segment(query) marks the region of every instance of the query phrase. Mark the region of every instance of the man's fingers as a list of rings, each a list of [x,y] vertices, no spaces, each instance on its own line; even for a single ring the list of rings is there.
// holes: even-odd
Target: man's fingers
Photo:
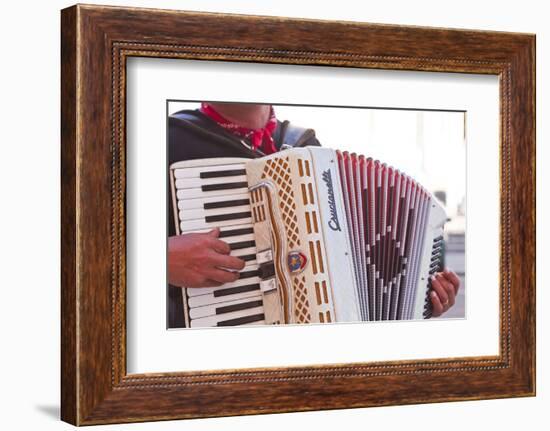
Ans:
[[[430,294],[433,308],[432,309],[432,316],[434,317],[438,317],[442,315],[444,311],[444,309],[440,299],[436,291],[431,291],[431,293]]]
[[[236,281],[239,277],[239,274],[237,273],[224,270],[215,268],[207,270],[205,274],[208,279],[222,283],[227,283]]]
[[[241,259],[236,257],[223,254],[216,253],[212,253],[211,258],[212,263],[214,266],[221,267],[234,270],[239,270],[243,269],[245,265],[245,261]]]
[[[438,297],[440,300],[440,302],[443,307],[443,312],[444,310],[445,312],[449,305],[449,297],[446,290],[443,286],[440,281],[437,277],[432,277],[432,280],[431,285],[435,292],[437,292]]]
[[[446,291],[449,301],[449,307],[453,306],[455,302],[455,296],[456,294],[455,289],[453,284],[445,278],[442,274],[438,274],[437,279]]]
[[[216,239],[212,239],[210,243],[211,248],[217,252],[223,254],[223,255],[227,255],[229,254],[231,250],[229,245],[225,242],[221,240]]]
[[[220,233],[220,228],[216,227],[206,234],[214,238],[218,238]]]
[[[458,276],[452,271],[451,271],[447,269],[441,274],[450,282],[451,282],[454,287],[455,291],[455,295],[457,294],[460,286],[460,280]]]
[[[217,287],[222,285],[223,283],[212,280],[206,280],[199,285],[201,286],[194,286],[197,287],[201,288],[212,287]]]

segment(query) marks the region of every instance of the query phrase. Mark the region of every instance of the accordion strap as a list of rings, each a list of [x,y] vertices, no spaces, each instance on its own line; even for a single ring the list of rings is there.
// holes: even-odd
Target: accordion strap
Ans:
[[[290,123],[287,119],[281,123],[279,130],[278,129],[275,139],[279,144],[280,150],[296,147],[300,147],[313,138],[315,138],[315,133],[313,129],[303,128]]]

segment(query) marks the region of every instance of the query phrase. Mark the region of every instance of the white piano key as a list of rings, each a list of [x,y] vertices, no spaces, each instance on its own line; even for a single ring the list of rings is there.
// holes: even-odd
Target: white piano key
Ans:
[[[220,221],[209,223],[203,220],[194,220],[184,221],[180,222],[180,227],[181,231],[191,231],[195,232],[202,229],[212,229],[215,227],[219,227],[235,225],[235,223],[249,224],[252,222],[252,218],[250,216],[246,216],[241,219]]]
[[[170,167],[172,169],[185,169],[198,167],[202,167],[209,166],[207,167],[216,166],[226,165],[233,164],[246,164],[250,159],[246,158],[232,157],[215,157],[217,158],[198,159],[188,160],[176,162],[171,164]]]
[[[233,225],[225,226],[220,227],[221,235],[228,232],[235,231],[239,231],[243,229],[253,229],[253,223],[238,223],[238,221],[234,221],[237,222]],[[207,227],[207,228],[195,230],[189,230],[181,231],[181,234],[190,233],[205,233],[211,231],[213,227]],[[232,236],[226,236],[220,237],[222,240],[227,241],[237,236],[238,235]]]
[[[203,317],[225,314],[227,314],[232,311],[224,311],[224,308],[242,304],[248,304],[260,301],[262,301],[262,296],[258,294],[259,290],[254,292],[245,292],[248,293],[252,293],[252,295],[242,295],[238,298],[226,301],[209,302],[205,304],[196,305],[192,305],[189,303],[190,308],[189,315],[191,319],[195,319]],[[204,299],[204,296],[192,298],[195,300],[200,299]],[[221,299],[219,298],[212,298],[215,300]]]
[[[186,168],[182,168],[174,169],[174,176],[176,179],[185,178],[196,178],[200,177],[200,173],[207,172],[238,170],[245,169],[245,164],[243,163],[241,164],[231,164],[212,166],[207,166]]]
[[[240,175],[238,176],[225,177],[207,178],[191,178],[177,179],[175,183],[178,190],[181,189],[198,188],[209,185],[217,184],[236,183],[247,182],[247,178],[246,175]]]
[[[234,194],[229,197],[225,195],[214,196],[206,198],[191,199],[178,201],[178,210],[187,210],[200,208],[204,209],[204,204],[224,202],[229,201],[245,200],[249,200],[250,197],[248,192],[244,193]]]
[[[227,237],[221,239],[229,244],[230,244],[248,241],[254,241],[255,239],[254,235],[255,234],[251,233],[249,234],[239,235]]]
[[[249,309],[220,315],[212,316],[196,319],[191,319],[191,327],[203,327],[226,326],[224,325],[218,325],[224,322],[228,323],[235,319],[243,318],[247,317],[263,315],[264,311],[263,307],[257,307],[255,308]],[[237,324],[233,324],[230,326],[240,326]],[[251,323],[249,322],[244,322],[241,324],[247,323]],[[262,318],[259,320],[263,320],[263,316]]]
[[[229,244],[230,244],[248,241],[254,241],[255,238],[253,233],[248,233],[242,235],[226,236],[220,237],[220,241],[221,240]],[[215,226],[213,226],[207,229],[194,230],[182,232],[183,233],[206,233],[211,231]],[[234,229],[240,229],[241,227],[246,230],[247,224],[241,225],[233,226]],[[225,232],[227,227],[223,227],[219,229],[222,235],[225,228]],[[255,248],[248,250],[248,248],[246,249],[249,253],[254,252]],[[242,249],[240,250],[234,250],[237,251],[246,250]]]
[[[187,296],[192,297],[202,295],[211,294],[218,290],[231,289],[229,288],[244,286],[244,285],[259,284],[261,280],[259,277],[251,277],[249,278],[241,279],[234,281],[236,282],[227,283],[221,286],[215,287],[205,287],[191,288],[187,288]],[[248,266],[242,271],[253,270],[258,269],[258,266]]]
[[[233,200],[233,196],[249,192],[247,187],[238,187],[240,188],[235,188],[223,190],[204,191],[200,188],[185,189],[177,190],[176,195],[178,200],[183,200],[201,198],[206,198],[218,196],[228,198],[230,195]]]
[[[181,210],[179,212],[179,219],[183,221],[184,220],[205,219],[206,217],[213,216],[246,212],[252,211],[250,205],[243,205],[239,206],[224,208],[220,208],[210,209],[206,210],[202,208]]]

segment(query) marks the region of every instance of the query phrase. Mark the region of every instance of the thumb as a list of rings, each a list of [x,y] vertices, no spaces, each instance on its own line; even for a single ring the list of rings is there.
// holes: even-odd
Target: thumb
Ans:
[[[217,227],[208,232],[208,235],[214,238],[218,238],[220,233],[220,229]]]

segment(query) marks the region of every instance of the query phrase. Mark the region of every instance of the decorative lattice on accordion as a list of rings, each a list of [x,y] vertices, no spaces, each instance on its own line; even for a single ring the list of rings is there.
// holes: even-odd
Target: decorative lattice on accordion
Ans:
[[[296,207],[294,200],[294,194],[292,188],[292,182],[290,174],[289,163],[288,157],[284,158],[281,157],[268,160],[264,166],[264,170],[262,174],[262,178],[271,178],[278,186],[278,191],[280,206],[287,237],[289,249],[293,249],[300,246],[298,226],[298,222],[295,211]]]
[[[299,277],[293,277],[294,297],[295,313],[296,323],[310,323],[311,321],[310,306],[307,295],[307,291],[305,281],[305,276]]]
[[[251,206],[253,218],[255,223],[257,223],[266,220],[265,207],[263,200],[262,190],[256,189],[251,192]]]

